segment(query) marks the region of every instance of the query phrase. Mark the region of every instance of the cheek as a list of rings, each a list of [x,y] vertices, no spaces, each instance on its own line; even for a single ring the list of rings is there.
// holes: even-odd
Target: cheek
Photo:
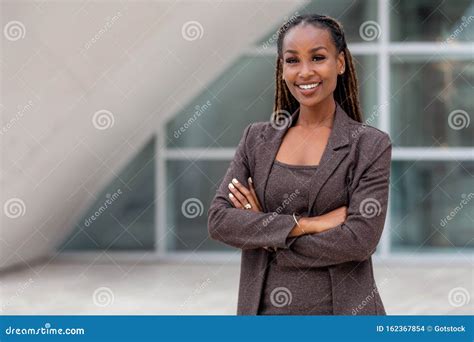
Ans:
[[[337,78],[337,65],[335,61],[330,61],[328,60],[327,62],[323,63],[320,67],[318,71],[322,78],[330,81],[335,82]]]
[[[297,74],[294,70],[288,68],[284,68],[282,72],[283,77],[287,80],[293,80],[296,78]]]
[[[325,77],[325,82],[326,86],[325,86],[328,91],[334,91],[337,85],[338,80],[338,76],[336,73],[332,72],[333,73],[328,74],[326,78]]]

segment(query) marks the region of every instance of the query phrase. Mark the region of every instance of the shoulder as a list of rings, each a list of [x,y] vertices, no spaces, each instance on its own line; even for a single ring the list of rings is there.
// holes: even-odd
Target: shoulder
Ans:
[[[262,122],[254,122],[247,125],[244,130],[244,136],[245,140],[249,143],[255,142],[256,139],[261,138],[268,132],[268,130],[272,129],[272,126],[270,122],[266,122],[260,121]]]
[[[260,132],[268,128],[269,127],[271,127],[271,125],[270,121],[260,121],[258,122],[254,122],[249,124],[247,127],[250,127],[251,130],[255,132]]]
[[[359,161],[361,165],[370,165],[376,161],[383,163],[389,167],[392,155],[392,142],[389,134],[386,132],[363,122],[362,123],[349,118],[347,122],[349,139],[351,147],[354,151],[356,157]]]
[[[349,118],[347,122],[349,134],[349,139],[352,145],[355,145],[363,149],[369,149],[374,150],[374,149],[391,147],[392,143],[390,136],[387,132],[381,130],[375,127],[362,122],[362,123]]]

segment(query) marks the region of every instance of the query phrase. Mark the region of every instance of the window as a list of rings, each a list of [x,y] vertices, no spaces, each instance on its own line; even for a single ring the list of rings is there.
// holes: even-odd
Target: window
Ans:
[[[154,163],[154,138],[138,154],[118,175],[114,175],[114,178],[95,200],[76,224],[76,227],[59,248],[60,251],[88,250],[93,251],[109,251],[154,250],[155,243],[154,200],[155,196],[154,189],[155,168]],[[104,172],[111,173],[109,169],[101,169],[96,172]]]
[[[392,238],[394,251],[405,251],[412,252],[435,251],[439,252],[448,250],[468,248],[474,248],[472,212],[474,197],[472,190],[472,178],[474,174],[474,162],[440,161],[397,161],[393,164],[392,173],[391,196],[392,214]]]

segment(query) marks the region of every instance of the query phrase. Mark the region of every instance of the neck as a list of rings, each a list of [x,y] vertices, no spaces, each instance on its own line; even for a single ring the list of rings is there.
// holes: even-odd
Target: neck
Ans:
[[[307,107],[309,106],[300,105],[300,110],[297,121],[295,126],[300,126],[306,128],[312,128],[322,126],[326,126],[331,127],[334,118],[334,114],[336,107],[335,101],[333,97],[329,96],[327,100],[322,101],[315,106]]]

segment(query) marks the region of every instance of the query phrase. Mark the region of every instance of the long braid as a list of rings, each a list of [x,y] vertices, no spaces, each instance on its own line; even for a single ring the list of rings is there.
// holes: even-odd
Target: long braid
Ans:
[[[342,26],[338,21],[328,16],[322,15],[314,14],[312,15],[300,15],[293,17],[278,29],[277,54],[275,80],[276,84],[275,97],[273,112],[277,116],[285,112],[293,113],[298,108],[299,104],[290,92],[284,80],[282,79],[283,69],[282,61],[283,57],[282,50],[283,40],[287,32],[292,28],[300,24],[309,23],[321,28],[328,29],[335,45],[338,53],[343,52],[346,69],[342,75],[338,75],[337,85],[334,94],[334,98],[351,118],[362,123],[362,115],[360,107],[358,92],[358,83],[352,56],[347,46]]]

